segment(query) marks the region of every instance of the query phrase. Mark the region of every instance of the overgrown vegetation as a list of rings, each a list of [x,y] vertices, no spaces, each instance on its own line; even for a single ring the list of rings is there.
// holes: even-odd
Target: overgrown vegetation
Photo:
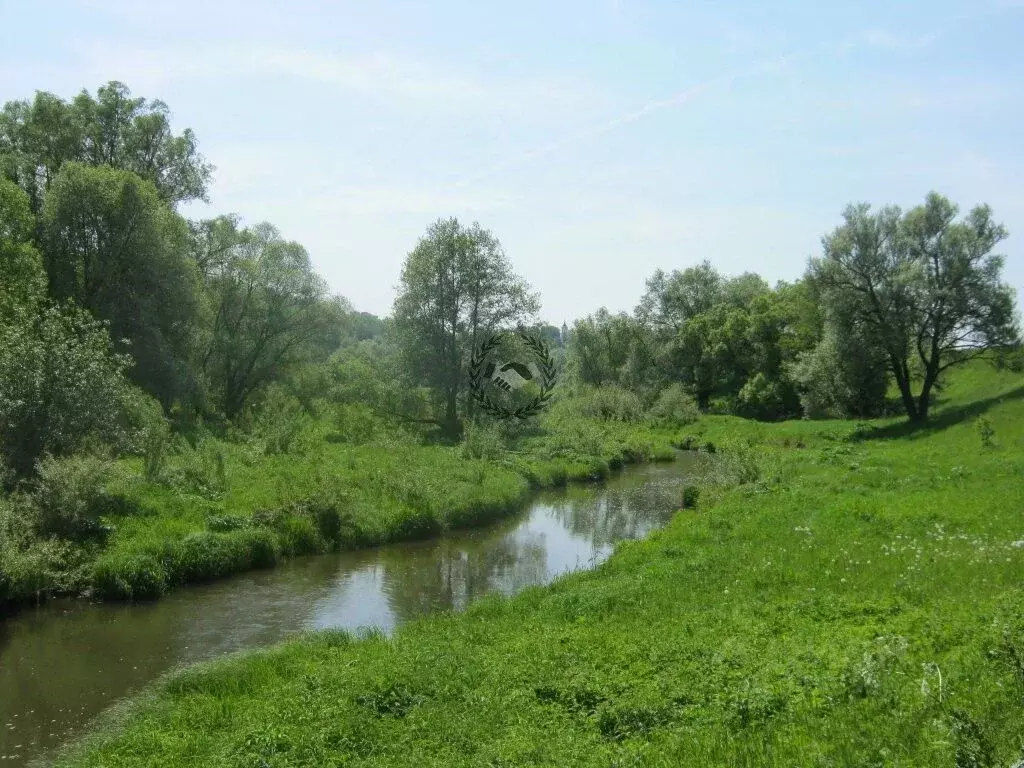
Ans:
[[[911,211],[851,205],[801,279],[771,286],[757,274],[723,275],[709,263],[651,275],[633,313],[600,310],[561,329],[537,320],[539,298],[513,267],[494,232],[447,217],[432,223],[407,256],[390,318],[357,312],[316,273],[306,250],[266,222],[245,226],[237,215],[189,222],[178,206],[206,198],[211,172],[191,131],[172,132],[167,106],[112,83],[68,101],[44,92],[0,111],[0,610],[61,593],[134,600],[304,554],[430,536],[507,514],[531,488],[602,478],[627,462],[670,459],[673,446],[716,454],[701,485],[686,488],[674,528],[648,543],[626,546],[599,575],[570,578],[511,602],[485,601],[465,620],[442,618],[416,625],[391,642],[310,642],[171,683],[150,718],[98,753],[111,766],[160,750],[182,763],[312,764],[364,759],[479,764],[666,761],[670,764],[986,764],[1013,757],[1021,739],[1007,664],[1020,674],[1019,532],[1009,511],[1020,507],[1020,374],[1019,325],[996,247],[1008,234],[983,204],[966,213],[934,192]],[[561,379],[546,413],[522,422],[497,422],[474,406],[466,368],[481,339],[508,330],[529,330],[549,343]],[[241,692],[275,688],[270,708]],[[305,669],[302,690],[291,689],[295,668]]]
[[[1007,766],[1022,758],[1024,738],[1024,548],[1019,512],[1024,502],[1024,396],[1019,375],[975,363],[953,376],[928,430],[910,429],[899,419],[868,421],[796,421],[768,425],[731,416],[706,416],[688,427],[696,445],[715,444],[718,472],[698,489],[689,489],[673,522],[644,541],[623,543],[605,565],[508,598],[492,597],[475,602],[464,615],[437,615],[403,625],[393,636],[358,639],[335,631],[183,671],[158,684],[121,719],[113,718],[66,756],[61,765],[133,766],[140,755],[164,765],[265,763],[269,765],[494,765]],[[994,433],[987,447],[977,438],[980,415]]]

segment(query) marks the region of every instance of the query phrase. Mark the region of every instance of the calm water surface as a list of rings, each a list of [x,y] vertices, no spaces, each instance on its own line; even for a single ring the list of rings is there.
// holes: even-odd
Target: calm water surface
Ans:
[[[432,611],[464,608],[469,601],[489,593],[512,594],[528,586],[542,584],[567,571],[591,567],[607,557],[618,540],[638,538],[664,524],[679,505],[682,485],[694,469],[692,454],[681,454],[677,462],[628,468],[603,484],[540,492],[520,514],[491,526],[422,542],[298,559],[279,567],[177,591],[155,603],[134,605],[92,604],[82,600],[55,601],[0,623],[0,768],[23,765],[49,754],[55,746],[81,733],[96,714],[174,667],[280,641],[297,632],[328,627],[356,628],[374,626],[389,631],[403,622]]]

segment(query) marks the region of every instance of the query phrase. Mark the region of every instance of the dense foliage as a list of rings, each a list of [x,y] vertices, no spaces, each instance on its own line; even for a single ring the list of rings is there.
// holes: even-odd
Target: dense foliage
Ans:
[[[172,132],[168,108],[113,82],[68,102],[48,92],[6,104],[0,114],[0,476],[4,492],[0,601],[87,587],[112,596],[153,595],[179,583],[264,564],[286,554],[421,535],[508,509],[522,488],[602,475],[625,461],[664,455],[667,438],[711,412],[769,421],[797,417],[872,417],[901,406],[912,420],[923,420],[948,368],[976,355],[1000,351],[1018,340],[1012,292],[1000,279],[1002,259],[992,251],[1007,234],[983,205],[958,222],[956,206],[934,193],[912,212],[852,206],[801,279],[771,286],[757,274],[723,275],[708,262],[651,275],[633,313],[599,310],[559,329],[537,319],[539,300],[490,230],[446,217],[431,224],[406,257],[391,317],[377,318],[332,295],[304,248],[266,222],[246,226],[236,214],[190,222],[178,212],[180,203],[205,198],[212,172],[191,131]],[[526,328],[549,344],[560,383],[544,418],[509,425],[475,409],[467,384],[471,353],[492,331]],[[409,478],[431,466],[415,484],[387,482],[361,456],[388,466],[401,445]],[[325,500],[314,493],[329,484],[324,466],[351,486]],[[459,462],[482,462],[462,484],[449,482]]]

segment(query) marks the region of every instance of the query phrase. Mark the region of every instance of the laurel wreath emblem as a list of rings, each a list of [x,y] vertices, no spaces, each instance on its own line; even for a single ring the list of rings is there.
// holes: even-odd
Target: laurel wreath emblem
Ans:
[[[488,394],[482,380],[482,371],[489,354],[500,345],[503,337],[511,332],[498,332],[490,335],[474,352],[469,362],[469,376],[471,392],[474,400],[484,412],[502,418],[514,418],[525,419],[539,412],[546,404],[551,397],[556,378],[555,363],[547,346],[544,342],[524,332],[515,332],[515,336],[522,340],[538,360],[541,377],[541,388],[539,394],[528,402],[515,409],[509,409],[494,401]]]

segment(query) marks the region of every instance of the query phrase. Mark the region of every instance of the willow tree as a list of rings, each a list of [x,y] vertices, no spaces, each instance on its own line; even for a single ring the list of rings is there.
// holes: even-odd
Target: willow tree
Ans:
[[[94,166],[107,166],[132,172],[153,184],[162,200],[170,205],[197,199],[205,200],[212,169],[199,153],[195,135],[187,128],[177,135],[171,130],[169,109],[163,101],[131,96],[129,89],[121,82],[111,81],[98,89],[95,97],[84,90],[69,103],[52,93],[38,91],[32,100],[7,101],[0,112],[0,174],[17,183],[28,194],[33,212],[38,214],[42,210],[45,194],[65,163],[78,162]]]
[[[1000,279],[1004,259],[992,251],[1008,235],[1004,227],[993,221],[991,209],[985,205],[976,206],[965,218],[957,222],[958,208],[944,197],[931,192],[923,205],[904,214],[894,205],[872,214],[868,204],[850,205],[844,212],[845,223],[823,239],[824,256],[811,261],[811,272],[823,288],[826,303],[841,303],[846,309],[842,316],[866,325],[884,353],[900,391],[906,413],[911,421],[926,421],[935,385],[944,371],[974,357],[1015,342],[1019,336],[1014,316],[1014,290]]]
[[[405,261],[393,313],[394,329],[408,375],[415,383],[430,387],[440,414],[436,420],[448,437],[457,437],[461,431],[460,403],[466,387],[466,366],[472,349],[485,334],[528,321],[538,310],[539,300],[522,277],[516,275],[497,238],[478,224],[464,227],[454,218],[439,220],[432,224]]]
[[[239,414],[252,398],[272,382],[280,380],[308,361],[326,358],[334,348],[328,343],[341,332],[344,315],[351,309],[343,298],[330,296],[326,282],[314,271],[307,251],[300,244],[284,240],[273,226],[265,222],[248,229],[238,229],[237,220],[227,217],[193,227],[192,255],[205,280],[205,315],[197,344],[199,358],[194,365],[203,373],[222,412],[230,418]]]
[[[129,171],[71,162],[65,164],[52,182],[42,212],[42,245],[51,294],[60,301],[70,300],[91,312],[98,319],[108,321],[117,352],[130,354],[135,362],[131,375],[135,382],[156,396],[166,408],[186,389],[189,376],[188,364],[199,285],[197,272],[188,255],[188,229],[185,221],[162,200],[154,184]]]

